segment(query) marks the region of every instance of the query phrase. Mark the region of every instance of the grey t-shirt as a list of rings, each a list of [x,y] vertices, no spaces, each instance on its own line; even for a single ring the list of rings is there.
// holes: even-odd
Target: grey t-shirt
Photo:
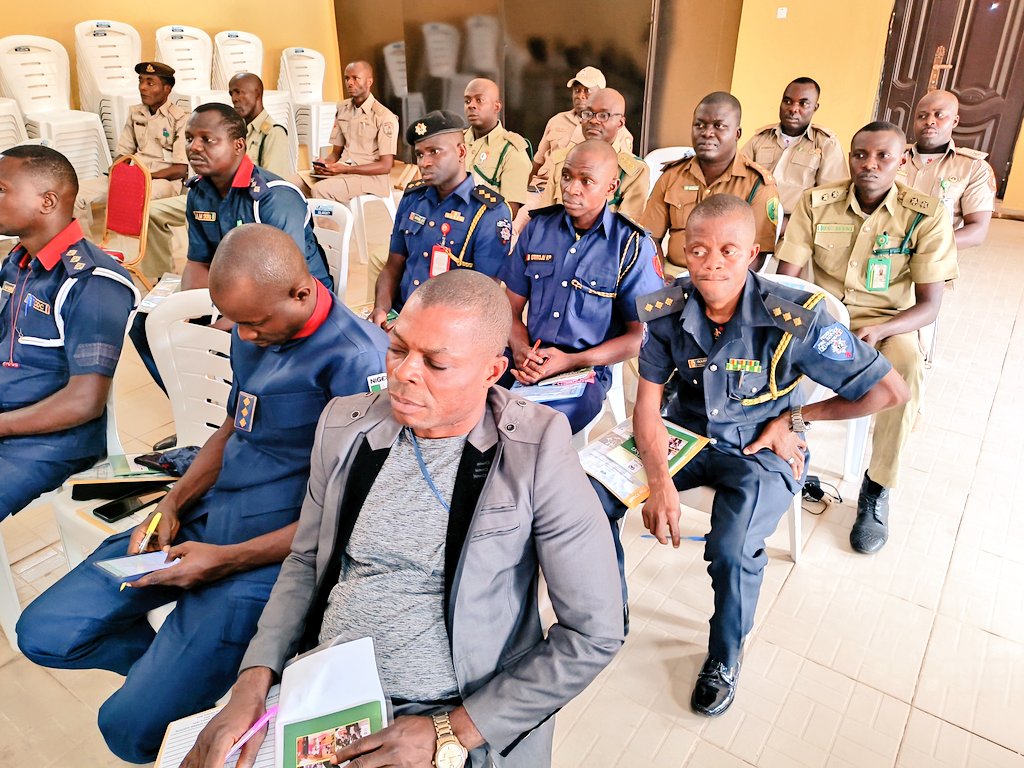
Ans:
[[[440,700],[457,695],[458,689],[444,617],[444,567],[448,514],[428,484],[420,468],[408,432],[401,431],[366,498],[342,557],[339,583],[332,588],[323,619],[319,642],[352,640],[367,636],[373,637],[382,681],[386,694],[414,701]],[[450,501],[466,437],[434,439],[416,438],[430,477],[447,505]]]

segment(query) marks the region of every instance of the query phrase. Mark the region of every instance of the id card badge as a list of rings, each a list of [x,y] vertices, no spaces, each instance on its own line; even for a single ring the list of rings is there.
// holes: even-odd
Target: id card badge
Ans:
[[[867,269],[866,289],[870,292],[883,292],[888,290],[890,284],[891,258],[878,256],[873,256],[868,260]]]
[[[442,245],[434,245],[431,250],[429,276],[432,278],[449,271],[451,259],[451,250]]]

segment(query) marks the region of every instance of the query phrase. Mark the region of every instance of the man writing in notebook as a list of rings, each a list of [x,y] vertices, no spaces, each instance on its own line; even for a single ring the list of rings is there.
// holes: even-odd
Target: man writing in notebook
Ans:
[[[228,705],[206,727],[183,767],[219,768],[232,746],[265,711],[265,697],[290,657],[320,644],[373,637],[382,684],[396,707],[394,724],[337,752],[336,761],[371,766],[471,766],[542,768],[550,765],[555,712],[582,691],[609,662],[623,642],[619,583],[608,525],[572,448],[566,417],[493,386],[508,365],[503,353],[511,323],[511,309],[498,284],[480,273],[461,269],[432,278],[417,289],[394,324],[387,358],[388,391],[334,400],[323,414],[311,458],[310,482],[294,543],[244,659]],[[544,635],[537,607],[538,567],[542,568],[558,621]],[[258,735],[241,748],[239,765],[250,766],[264,738]]]

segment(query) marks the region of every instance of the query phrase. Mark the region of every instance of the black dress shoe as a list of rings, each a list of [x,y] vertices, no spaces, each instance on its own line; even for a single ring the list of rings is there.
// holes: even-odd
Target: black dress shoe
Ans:
[[[623,614],[624,636],[628,636],[629,632],[630,621],[629,616],[629,608],[628,602],[623,604]]]
[[[173,434],[159,441],[153,445],[153,451],[158,452],[169,450],[177,446],[177,435]]]
[[[850,537],[851,546],[855,551],[866,554],[871,554],[880,550],[887,541],[888,535],[889,498],[891,490],[872,481],[865,472],[858,500],[857,518],[851,530]]]
[[[733,701],[741,663],[740,658],[730,667],[708,655],[698,676],[691,699],[691,707],[696,713],[711,717],[720,715],[726,711]]]

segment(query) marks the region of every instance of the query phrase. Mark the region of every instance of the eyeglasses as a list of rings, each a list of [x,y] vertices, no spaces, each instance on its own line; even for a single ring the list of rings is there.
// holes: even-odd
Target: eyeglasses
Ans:
[[[603,123],[607,122],[612,117],[623,116],[623,113],[613,113],[605,111],[597,112],[596,113],[590,110],[584,110],[579,114],[582,121],[586,122],[596,118],[598,122]]]

